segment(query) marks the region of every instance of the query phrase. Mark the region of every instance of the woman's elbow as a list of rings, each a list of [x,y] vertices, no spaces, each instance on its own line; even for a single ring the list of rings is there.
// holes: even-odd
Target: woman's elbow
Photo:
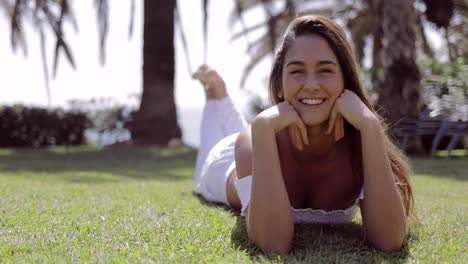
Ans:
[[[373,246],[377,249],[384,252],[395,252],[401,250],[402,247],[404,242],[404,236],[402,236],[402,237],[390,239],[382,239],[375,241],[370,241],[372,245]]]
[[[247,228],[248,237],[251,242],[261,249],[266,252],[270,252],[282,255],[287,254],[290,250],[292,242],[293,236],[293,230],[280,230],[283,232],[276,232],[269,230],[254,230],[251,228]]]
[[[407,233],[407,229],[406,222],[403,222],[399,225],[388,225],[384,228],[370,230],[369,228],[365,228],[365,235],[369,243],[374,247],[379,250],[386,252],[393,252],[401,250],[402,247],[406,238]]]
[[[274,254],[284,255],[288,254],[291,248],[292,240],[292,239],[286,240],[288,239],[262,240],[257,239],[253,238],[249,239],[257,246],[265,252],[276,253]]]

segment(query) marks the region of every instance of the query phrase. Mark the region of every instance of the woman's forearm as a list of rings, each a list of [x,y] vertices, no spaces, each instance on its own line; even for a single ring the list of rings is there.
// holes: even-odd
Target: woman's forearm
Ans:
[[[402,245],[406,232],[406,219],[403,202],[400,194],[396,185],[396,178],[392,171],[390,163],[385,146],[384,133],[377,119],[371,119],[368,123],[365,129],[360,129],[362,144],[363,163],[364,173],[364,191],[365,197],[362,203],[361,207],[365,231],[367,239],[378,248],[387,251],[391,251],[398,250]]]
[[[270,128],[267,120],[259,119],[255,119],[252,125],[252,147],[253,173],[251,199],[248,210],[247,221],[248,232],[250,239],[263,249],[269,251],[273,251],[277,253],[286,253],[289,249],[292,240],[294,227],[292,212],[289,199],[282,175],[274,130]]]

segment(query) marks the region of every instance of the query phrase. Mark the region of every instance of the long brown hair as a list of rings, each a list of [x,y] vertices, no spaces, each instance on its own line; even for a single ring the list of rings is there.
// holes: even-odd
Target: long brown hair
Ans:
[[[393,172],[396,177],[395,181],[403,198],[406,214],[409,219],[417,223],[418,219],[414,211],[414,199],[411,185],[409,180],[410,170],[407,159],[389,138],[386,127],[382,119],[375,110],[368,98],[360,77],[360,68],[355,57],[355,53],[353,47],[347,39],[344,31],[337,23],[323,16],[309,16],[297,17],[289,26],[283,38],[283,40],[275,56],[273,67],[270,74],[270,100],[273,105],[285,100],[277,95],[282,88],[282,72],[286,54],[290,47],[298,36],[315,34],[320,36],[326,40],[333,51],[339,62],[343,75],[345,88],[354,91],[362,101],[379,119],[384,130],[384,142],[391,166]],[[346,135],[350,135],[353,139],[353,153],[361,153],[361,143],[359,133],[353,126],[346,122],[345,128]],[[353,170],[363,165],[358,164],[353,164]],[[355,161],[362,163],[362,158]]]

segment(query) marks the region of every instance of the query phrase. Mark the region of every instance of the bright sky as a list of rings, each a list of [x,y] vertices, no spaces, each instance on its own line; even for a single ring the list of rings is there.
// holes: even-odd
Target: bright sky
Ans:
[[[130,13],[130,1],[114,1],[110,2],[109,30],[106,49],[106,66],[100,67],[98,54],[99,46],[94,1],[88,1],[73,1],[74,10],[78,21],[79,33],[75,34],[71,25],[67,24],[65,36],[73,51],[77,67],[76,72],[70,67],[64,56],[60,57],[57,77],[50,84],[53,106],[65,106],[68,101],[74,99],[87,99],[103,97],[111,97],[122,103],[135,103],[131,96],[142,92],[142,17],[143,1],[136,1],[135,27],[132,39],[128,40],[128,28]],[[10,30],[8,21],[2,12],[0,27],[0,66],[2,93],[0,104],[8,104],[19,103],[32,105],[47,106],[47,101],[38,34],[31,25],[30,20],[25,28],[28,45],[28,57],[24,57],[20,48],[14,55],[10,45]],[[249,59],[245,52],[247,42],[242,38],[233,42],[229,41],[231,36],[241,28],[238,24],[234,29],[228,29],[228,19],[233,8],[231,0],[210,1],[209,24],[208,63],[220,72],[226,81],[229,92],[241,109],[245,108],[247,100],[239,88],[240,77],[243,69]],[[181,123],[187,122],[198,123],[187,116],[183,116],[185,112],[195,111],[199,113],[205,100],[201,87],[189,77],[180,38],[176,31],[176,85],[175,94]],[[187,0],[178,0],[189,48],[191,65],[193,69],[203,62],[202,8],[201,1]],[[265,79],[270,69],[270,61],[266,60],[254,70],[246,85],[246,89],[266,92]],[[181,124],[185,134],[189,134],[190,139],[184,138],[193,144],[197,144],[198,132],[191,132],[198,129],[197,125]],[[49,34],[47,46],[48,65],[51,69],[54,43],[54,38]],[[263,12],[249,13],[245,18],[250,24],[263,18]]]
[[[135,34],[131,40],[127,39],[130,1],[113,1],[110,5],[110,29],[106,49],[107,61],[104,67],[100,66],[98,58],[98,35],[93,1],[74,1],[74,6],[80,32],[76,35],[70,25],[65,29],[66,37],[74,53],[78,70],[74,72],[62,56],[60,60],[57,78],[51,82],[52,105],[65,105],[68,100],[78,98],[82,99],[111,96],[123,102],[127,101],[129,94],[141,93],[142,41],[142,1],[136,1]],[[0,103],[23,103],[47,106],[38,34],[28,22],[26,29],[26,36],[28,44],[28,55],[25,59],[20,49],[13,55],[10,45],[10,30],[5,16],[0,24],[0,71],[2,75],[3,94],[0,99]],[[208,63],[221,72],[234,96],[236,92],[242,68],[249,59],[245,54],[245,41],[228,42],[232,33],[227,27],[228,16],[232,8],[232,1],[211,1],[210,12]],[[203,53],[201,1],[179,0],[183,22],[189,44],[192,69],[202,62]],[[176,37],[177,60],[176,93],[177,103],[184,107],[200,107],[204,100],[201,90],[189,77],[179,36]],[[49,35],[47,46],[48,65],[52,66],[53,38]]]
[[[59,60],[58,75],[50,84],[53,106],[66,106],[67,101],[74,99],[87,99],[103,97],[111,97],[122,103],[135,103],[131,96],[142,92],[142,19],[143,1],[136,1],[136,7],[134,36],[128,41],[128,27],[130,15],[130,1],[114,1],[110,2],[109,29],[106,48],[106,63],[104,67],[99,66],[99,49],[96,19],[93,1],[73,1],[74,11],[78,21],[79,31],[77,35],[69,23],[65,29],[65,36],[74,54],[77,70],[73,70],[63,55]],[[28,51],[28,56],[24,57],[21,48],[14,55],[10,45],[10,30],[8,20],[2,12],[0,27],[0,70],[2,77],[2,96],[0,96],[0,104],[11,104],[18,103],[41,106],[47,106],[47,101],[38,34],[28,21],[25,27]],[[239,25],[231,31],[228,27],[228,20],[232,7],[232,1],[210,1],[208,57],[207,62],[219,71],[226,81],[229,92],[241,109],[247,103],[239,87],[240,76],[244,65],[249,61],[245,54],[246,42],[242,39],[232,42],[228,41],[233,33],[239,31]],[[183,116],[183,110],[200,112],[205,100],[201,87],[191,79],[188,73],[185,56],[179,36],[176,31],[176,103]],[[194,69],[203,62],[202,1],[178,0],[189,48],[191,67]],[[264,62],[262,69],[256,69],[260,73],[259,78],[252,77],[246,86],[264,88],[262,81],[269,71],[269,62]],[[51,69],[54,44],[52,35],[48,34],[47,50],[48,64]],[[195,144],[199,135],[192,135],[189,141]],[[189,126],[188,130],[198,130],[196,126]],[[179,119],[189,120],[189,117],[179,116]],[[195,132],[188,132],[192,134],[199,134]]]

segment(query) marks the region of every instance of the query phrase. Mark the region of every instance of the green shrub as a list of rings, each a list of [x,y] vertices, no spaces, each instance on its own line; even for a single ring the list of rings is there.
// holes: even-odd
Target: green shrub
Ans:
[[[41,147],[53,145],[79,145],[84,143],[84,130],[89,127],[91,123],[85,113],[70,111],[65,111],[61,109],[50,110],[37,107],[28,107],[19,105],[13,106],[5,106],[0,108],[0,147]]]

